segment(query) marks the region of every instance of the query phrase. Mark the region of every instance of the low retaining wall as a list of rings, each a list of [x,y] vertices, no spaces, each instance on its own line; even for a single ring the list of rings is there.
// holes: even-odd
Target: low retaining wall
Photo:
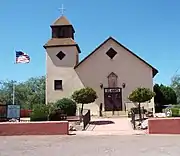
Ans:
[[[153,119],[149,119],[148,122],[148,133],[151,134],[180,134],[180,118],[151,118]]]
[[[25,109],[21,109],[20,112],[20,116],[21,118],[30,117],[30,115],[32,112],[32,110]]]
[[[52,121],[50,122],[15,122],[6,122],[0,123],[0,136],[5,136],[22,135],[68,135],[69,133],[69,125],[68,121],[60,121],[56,122]]]

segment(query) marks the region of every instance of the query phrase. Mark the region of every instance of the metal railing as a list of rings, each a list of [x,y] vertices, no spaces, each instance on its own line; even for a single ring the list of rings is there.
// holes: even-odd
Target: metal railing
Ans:
[[[126,113],[127,108],[126,110],[126,103],[124,101],[124,110]]]
[[[143,106],[142,108],[141,106],[141,108],[140,112],[139,111],[139,109],[137,113],[137,109],[135,112],[135,109],[131,109],[130,113],[131,115],[131,122],[134,130],[135,130],[139,127],[137,126],[140,125],[142,122],[143,121],[146,119],[146,114],[145,116],[146,111]],[[140,113],[141,113],[141,115],[139,114]],[[141,116],[141,118],[139,117]],[[138,122],[139,124],[137,124]]]
[[[133,126],[134,131],[136,129],[136,125],[135,112],[133,111],[131,111],[131,122]]]

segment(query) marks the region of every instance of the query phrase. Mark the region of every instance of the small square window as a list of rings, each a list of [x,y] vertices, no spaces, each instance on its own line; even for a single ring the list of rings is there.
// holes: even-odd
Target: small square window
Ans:
[[[61,50],[56,56],[61,60],[66,56]]]
[[[62,80],[54,80],[54,90],[62,90]]]
[[[105,53],[112,59],[113,59],[117,53],[113,48],[111,48]]]

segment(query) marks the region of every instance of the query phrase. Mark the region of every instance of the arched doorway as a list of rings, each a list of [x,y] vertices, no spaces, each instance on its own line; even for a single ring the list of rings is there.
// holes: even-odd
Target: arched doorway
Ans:
[[[122,109],[122,88],[118,87],[118,76],[114,73],[113,72],[109,74],[107,78],[108,78],[108,87],[106,88],[104,88],[104,101],[105,111],[121,111]]]

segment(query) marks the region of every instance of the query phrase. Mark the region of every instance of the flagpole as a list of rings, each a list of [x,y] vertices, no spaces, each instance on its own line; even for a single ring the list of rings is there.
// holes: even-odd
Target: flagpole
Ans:
[[[15,85],[13,80],[13,106],[15,103]]]
[[[12,98],[13,104],[14,106],[15,102],[15,81],[13,81],[13,86],[12,90],[13,88],[12,92],[12,96],[13,100]],[[15,53],[15,58],[14,56],[15,59],[14,64],[16,64],[16,50]]]
[[[15,51],[15,60],[14,64],[21,63],[29,63],[30,59],[29,55],[21,51]],[[13,91],[12,96],[13,100],[12,98],[13,102],[13,106],[15,103],[15,82],[17,81],[13,81]],[[26,57],[25,58],[19,61],[17,61],[20,56]]]

